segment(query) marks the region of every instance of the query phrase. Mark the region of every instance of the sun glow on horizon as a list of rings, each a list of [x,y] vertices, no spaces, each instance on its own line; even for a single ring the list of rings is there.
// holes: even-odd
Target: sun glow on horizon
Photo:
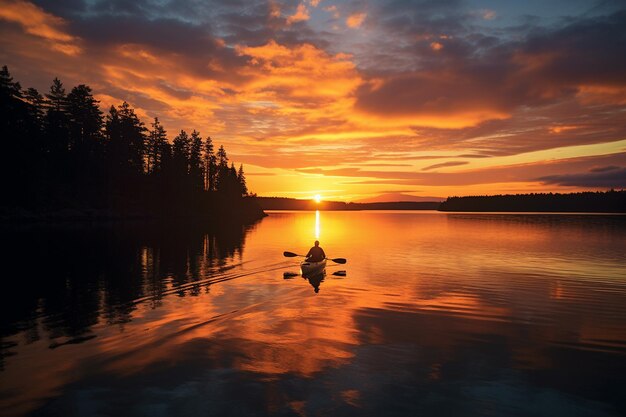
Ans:
[[[316,203],[320,203],[321,201],[321,196],[320,194],[316,194],[313,199],[314,199]]]

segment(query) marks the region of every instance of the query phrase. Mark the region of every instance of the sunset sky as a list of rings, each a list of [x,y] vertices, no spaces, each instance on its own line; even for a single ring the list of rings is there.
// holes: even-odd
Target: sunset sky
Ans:
[[[90,84],[104,111],[127,100],[147,125],[157,115],[172,139],[180,129],[197,130],[225,147],[232,162],[244,165],[250,190],[260,195],[309,198],[319,193],[323,199],[353,201],[384,195],[385,199],[547,191],[562,192],[626,188],[626,1],[542,0],[513,1],[477,0],[360,1],[316,0],[133,0],[0,0],[0,65],[7,65],[13,77],[23,85],[46,92],[57,75],[68,89],[77,84]]]

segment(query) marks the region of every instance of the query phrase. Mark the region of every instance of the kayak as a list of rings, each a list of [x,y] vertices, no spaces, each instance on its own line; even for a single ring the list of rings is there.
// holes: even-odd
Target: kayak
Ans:
[[[314,262],[304,261],[300,264],[302,276],[310,276],[315,275],[321,273],[325,270],[326,264],[326,259],[319,262]]]

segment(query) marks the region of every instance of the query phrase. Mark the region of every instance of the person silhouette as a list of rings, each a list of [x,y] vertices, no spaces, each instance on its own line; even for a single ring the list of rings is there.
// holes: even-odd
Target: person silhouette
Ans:
[[[313,247],[309,250],[306,256],[306,260],[309,262],[319,262],[325,259],[326,257],[324,250],[319,246],[319,241],[316,240]]]

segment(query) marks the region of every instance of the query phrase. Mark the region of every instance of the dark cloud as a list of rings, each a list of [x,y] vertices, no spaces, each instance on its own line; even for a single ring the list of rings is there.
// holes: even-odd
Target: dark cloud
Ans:
[[[139,44],[153,47],[157,49],[176,51],[190,55],[204,51],[211,53],[218,49],[218,45],[213,38],[208,25],[202,26],[186,23],[176,19],[164,18],[153,20],[131,16],[116,16],[108,14],[104,14],[73,21],[71,25],[72,33],[80,37],[91,44],[102,45]]]
[[[162,80],[158,80],[157,84],[160,89],[168,93],[169,95],[183,100],[188,99],[192,96],[194,92],[188,89],[177,88],[177,87],[170,85]]]
[[[463,158],[467,158],[476,159],[487,158],[491,157],[491,155],[483,154],[461,154],[463,155],[459,155],[456,157]]]
[[[347,168],[327,169],[315,168],[297,169],[297,171],[309,174],[319,174],[327,176],[360,177],[368,178],[366,182],[361,181],[360,184],[390,184],[401,185],[462,186],[508,182],[532,182],[539,181],[545,184],[564,185],[576,185],[582,187],[591,185],[583,185],[583,179],[588,177],[589,183],[596,187],[622,187],[626,178],[624,169],[600,173],[593,173],[589,172],[592,167],[607,165],[623,164],[626,159],[626,152],[606,155],[575,158],[515,165],[490,167],[449,173],[405,171],[393,171],[363,170],[356,168]],[[580,178],[578,172],[586,172]],[[597,181],[592,181],[595,174]]]
[[[457,157],[469,157],[473,154],[482,157],[512,155],[522,153],[568,146],[609,142],[623,139],[626,135],[626,120],[623,115],[623,106],[618,104],[593,103],[593,105],[584,105],[573,97],[553,104],[533,107],[523,106],[515,110],[509,118],[498,120],[489,120],[474,126],[461,129],[451,129],[420,127],[413,130],[419,138],[426,138],[422,143],[414,142],[407,146],[419,146],[422,150],[453,149],[471,150],[472,154],[462,154]]]
[[[361,166],[365,166],[392,167],[400,167],[411,166],[410,164],[394,163],[393,163],[371,162],[369,163],[362,163],[358,164]]]
[[[621,168],[617,166],[607,166],[605,167],[599,167],[591,169],[590,172],[598,173],[612,171],[618,170]]]
[[[384,3],[379,12],[380,23],[391,33],[398,35],[419,35],[437,33],[458,33],[463,31],[465,22],[465,3],[460,0],[397,0]]]
[[[611,88],[626,88],[626,30],[626,12],[619,12],[611,15],[577,20],[562,28],[538,31],[528,34],[525,39],[512,41],[505,38],[500,42],[492,37],[476,36],[436,38],[439,30],[413,42],[411,47],[420,58],[415,70],[387,76],[382,81],[362,85],[357,92],[357,108],[368,113],[391,115],[451,115],[484,110],[488,119],[490,113],[509,113],[521,106],[535,107],[552,103],[577,94],[582,86],[601,86]],[[407,35],[417,36],[406,29]]]
[[[537,35],[531,35],[520,47],[518,51],[523,56],[531,60],[544,59],[535,71],[531,71],[531,76],[544,82],[575,86],[581,84],[626,85],[626,54],[619,52],[626,50],[626,11],[621,11],[608,16],[597,17],[575,21],[563,28],[550,32],[543,31]]]
[[[226,47],[213,36],[208,25],[201,26],[183,22],[175,19],[162,19],[148,20],[141,17],[129,16],[97,15],[72,21],[71,26],[72,32],[88,44],[90,53],[101,54],[124,45],[135,45],[151,52],[157,58],[179,63],[186,73],[193,74],[200,77],[221,80],[238,78],[238,69],[246,65],[246,57],[239,56],[233,48]]]
[[[111,85],[107,90],[109,94],[115,97],[124,97],[124,100],[132,104],[133,106],[142,108],[152,112],[163,113],[171,109],[170,104],[160,100],[151,97],[151,96],[131,90],[129,90]]]
[[[440,168],[458,166],[465,165],[469,163],[465,161],[448,161],[450,162],[446,162],[435,164],[422,168],[422,171],[426,171],[435,169]]]
[[[144,0],[135,0],[131,1],[123,0],[104,0],[106,1],[99,0],[91,8],[92,11],[96,13],[106,13],[118,15],[145,15],[151,8],[151,2]]]
[[[626,167],[619,167],[611,166],[603,168],[591,170],[588,172],[576,174],[554,175],[540,177],[536,179],[544,184],[579,187],[598,188],[626,188]]]

